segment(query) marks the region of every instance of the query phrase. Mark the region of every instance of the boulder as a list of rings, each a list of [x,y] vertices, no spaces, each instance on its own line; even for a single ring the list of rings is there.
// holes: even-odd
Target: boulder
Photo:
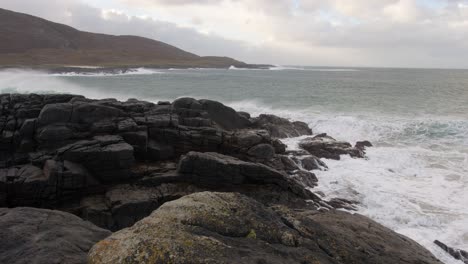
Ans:
[[[264,129],[268,131],[272,137],[279,138],[296,137],[306,135],[311,135],[312,131],[306,123],[297,121],[296,122],[292,122],[284,118],[279,117],[274,115],[263,114],[258,117],[252,119],[253,121],[253,127],[261,129]]]
[[[208,113],[210,119],[217,123],[221,128],[228,130],[232,130],[246,128],[251,125],[250,121],[244,116],[240,114],[230,107],[226,106],[220,102],[209,100],[203,99],[205,100],[198,100],[202,107],[202,109]]]
[[[48,104],[43,107],[39,115],[37,122],[39,126],[43,126],[56,123],[66,123],[71,121],[72,114],[73,108],[73,104],[69,103],[59,103],[55,104]]]
[[[468,251],[457,249],[452,248],[443,243],[438,240],[435,240],[434,243],[445,251],[449,254],[456,259],[461,261],[466,264],[468,264]]]
[[[372,143],[366,140],[364,141],[360,141],[356,142],[355,147],[356,148],[363,151],[368,147],[372,147],[373,146]]]
[[[90,125],[96,122],[107,119],[112,119],[117,117],[123,115],[122,111],[116,108],[96,103],[81,103],[73,105],[73,111],[69,122],[86,124]]]
[[[275,150],[273,146],[269,144],[259,144],[249,149],[247,153],[251,156],[257,159],[259,159],[268,160],[273,158],[275,154]]]
[[[97,227],[90,223],[83,220],[76,216],[64,212],[42,209],[20,207],[11,209],[5,208],[0,208],[0,236],[3,240],[0,244],[0,263],[17,264],[35,263],[40,264],[60,263],[79,264],[87,262],[87,253],[93,245],[111,234],[109,231]]]
[[[163,205],[149,216],[129,228],[121,230],[93,246],[89,253],[89,264],[114,263],[274,263],[393,263],[441,264],[432,254],[413,241],[400,235],[365,217],[337,211],[318,212],[305,210],[296,212],[281,206],[269,208],[241,194],[231,193],[200,192],[186,196]]]
[[[318,158],[314,156],[306,156],[306,157],[299,159],[299,161],[301,165],[304,169],[309,171],[312,170],[324,170],[328,169],[327,165],[322,161]]]
[[[299,147],[307,151],[311,154],[319,158],[323,158],[339,160],[341,155],[349,155],[352,157],[356,157],[360,158],[364,157],[364,153],[361,149],[353,148],[350,143],[342,141],[338,141],[331,137],[325,134],[321,134],[314,137],[309,137],[302,140],[299,143]]]

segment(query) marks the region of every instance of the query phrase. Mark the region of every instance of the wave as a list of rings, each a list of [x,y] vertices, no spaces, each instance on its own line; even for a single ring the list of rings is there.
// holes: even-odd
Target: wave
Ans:
[[[307,122],[316,134],[324,132],[338,139],[353,142],[360,140],[370,140],[375,146],[367,151],[368,159],[354,159],[344,155],[340,161],[324,160],[329,167],[329,171],[314,171],[319,180],[319,186],[312,190],[324,193],[326,199],[337,197],[360,201],[358,212],[367,216],[388,227],[417,241],[432,252],[445,263],[459,263],[432,243],[436,238],[458,248],[468,249],[468,226],[465,221],[468,217],[468,150],[468,120],[447,117],[429,116],[414,118],[409,118],[371,114],[327,113],[309,109],[280,109],[265,104],[257,100],[247,100],[228,103],[239,111],[251,112],[254,116],[263,113],[271,113],[288,118]],[[303,137],[283,139],[289,149],[298,149],[298,143]]]
[[[55,73],[49,74],[50,76],[69,77],[110,77],[114,76],[137,75],[147,75],[160,74],[164,74],[164,72],[159,70],[149,68],[145,68],[141,67],[143,68],[134,68],[122,70],[109,71],[105,71],[81,72],[73,72]]]
[[[122,94],[116,93],[110,94],[102,89],[98,87],[86,87],[72,82],[64,78],[57,78],[51,77],[47,72],[14,69],[0,71],[0,93],[29,93],[46,94],[61,93],[83,95],[89,98],[100,99],[112,97],[121,100],[125,100],[129,98],[129,94]]]

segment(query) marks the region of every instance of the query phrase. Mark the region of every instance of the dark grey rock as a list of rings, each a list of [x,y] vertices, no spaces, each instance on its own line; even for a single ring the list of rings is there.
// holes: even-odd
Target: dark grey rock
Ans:
[[[306,123],[300,122],[290,122],[289,120],[273,115],[262,114],[258,117],[252,119],[253,121],[253,127],[267,130],[272,137],[279,138],[296,137],[304,135],[311,135],[312,131]]]
[[[314,137],[306,138],[299,142],[299,146],[303,149],[307,151],[311,154],[319,158],[335,159],[338,160],[340,159],[340,155],[349,155],[352,157],[356,157],[360,158],[364,157],[364,153],[360,150],[352,147],[350,143],[342,141],[338,141],[331,137],[325,134],[321,134]]]
[[[219,102],[210,100],[199,100],[199,102],[202,106],[203,110],[204,110],[209,114],[209,118],[225,129],[228,130],[240,129],[249,127],[251,125],[250,120],[239,114],[233,109],[227,106],[226,106]]]
[[[452,248],[443,243],[438,240],[435,240],[434,243],[445,251],[449,254],[456,259],[461,261],[466,264],[468,264],[468,252],[463,250],[457,249]]]
[[[175,152],[173,146],[163,144],[150,140],[147,146],[147,150],[146,157],[147,159],[152,161],[167,160],[175,157]]]
[[[132,146],[125,142],[123,140],[120,136],[96,136],[91,140],[82,140],[63,147],[57,151],[58,155],[62,159],[78,163],[83,165],[96,177],[104,183],[116,182],[131,178],[130,169],[134,162],[134,150]]]
[[[258,163],[245,162],[233,157],[224,155],[217,153],[204,153],[190,152],[181,159],[178,166],[178,172],[186,176],[187,181],[200,186],[213,187],[219,187],[234,186],[244,184],[255,184],[259,185],[272,184],[276,185],[301,197],[312,200],[316,198],[311,192],[305,189],[302,185],[291,179],[286,175],[268,166]]]
[[[314,156],[307,156],[299,160],[302,166],[305,170],[321,170],[328,169],[327,165],[322,161],[318,158]]]
[[[273,158],[275,154],[275,150],[272,145],[268,144],[259,144],[249,149],[247,153],[249,155],[258,159],[268,160]]]
[[[91,124],[103,120],[108,119],[112,119],[122,115],[122,111],[116,108],[103,105],[95,103],[83,103],[81,104],[77,104],[73,105],[73,110],[70,122],[76,123]]]
[[[40,113],[37,121],[39,126],[43,126],[56,123],[66,123],[71,121],[73,106],[71,103],[59,103],[55,104],[48,104],[44,106]]]
[[[93,245],[111,234],[109,231],[99,228],[88,222],[84,221],[76,216],[63,212],[43,209],[27,208],[26,207],[9,209],[0,207],[0,236],[3,240],[0,244],[0,263],[17,264],[35,263],[39,264],[62,263],[79,264],[87,262],[87,253]]]

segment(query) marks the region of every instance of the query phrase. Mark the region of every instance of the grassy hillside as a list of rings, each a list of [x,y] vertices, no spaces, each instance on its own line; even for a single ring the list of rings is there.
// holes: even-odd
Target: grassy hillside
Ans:
[[[52,22],[36,17],[3,9],[0,9],[0,66],[53,67],[71,65],[89,65],[109,67],[153,66],[158,67],[228,67],[232,65],[239,67],[249,67],[245,63],[226,57],[201,57],[165,43],[151,39],[135,36],[117,36],[84,32],[65,25]]]

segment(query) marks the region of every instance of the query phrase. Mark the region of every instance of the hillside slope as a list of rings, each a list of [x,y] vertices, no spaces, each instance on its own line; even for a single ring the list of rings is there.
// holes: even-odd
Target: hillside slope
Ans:
[[[0,66],[55,66],[78,65],[115,66],[163,66],[212,67],[247,66],[247,64],[225,57],[201,57],[165,43],[151,39],[135,36],[118,36],[85,32],[76,29],[65,25],[52,22],[38,17],[6,10],[0,8]]]

